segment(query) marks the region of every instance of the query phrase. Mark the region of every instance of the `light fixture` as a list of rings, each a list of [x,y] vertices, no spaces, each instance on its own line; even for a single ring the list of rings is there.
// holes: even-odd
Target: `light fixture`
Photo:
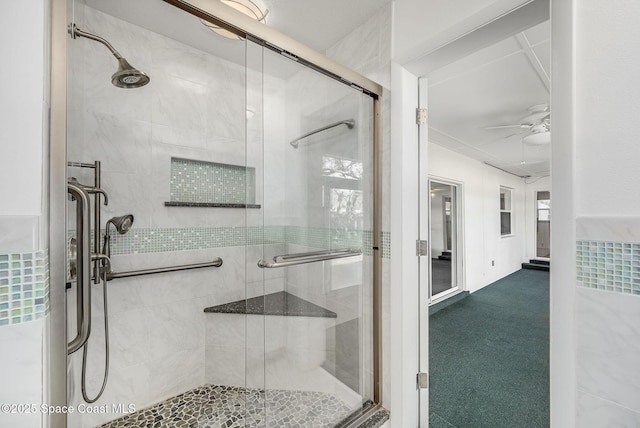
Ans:
[[[266,24],[266,18],[269,12],[262,0],[219,0],[224,4],[237,10],[242,13],[259,22]],[[201,22],[210,29],[218,34],[231,39],[237,39],[241,40],[243,38],[228,30],[204,20],[201,18]]]
[[[528,144],[536,145],[540,145],[549,144],[551,141],[550,135],[550,131],[549,127],[545,123],[541,123],[536,125],[531,128],[531,133],[522,138],[522,142]]]

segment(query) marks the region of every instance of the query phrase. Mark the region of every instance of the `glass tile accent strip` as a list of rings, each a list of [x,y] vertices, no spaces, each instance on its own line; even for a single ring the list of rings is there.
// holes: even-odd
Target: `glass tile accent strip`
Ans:
[[[636,243],[585,241],[576,242],[576,260],[577,282],[578,286],[626,294],[640,295],[640,244]]]
[[[234,165],[177,158],[171,158],[170,202],[216,203],[255,204],[256,194],[256,177],[255,168]]]
[[[44,318],[49,310],[49,285],[48,252],[44,251],[0,255],[0,326],[12,325]]]
[[[115,234],[111,235],[111,247],[112,255],[120,255],[180,251],[249,245],[276,244],[287,243],[322,249],[339,248],[362,248],[364,255],[371,256],[373,241],[371,231],[364,231],[343,229],[315,228],[275,225],[262,227],[248,227],[166,228],[134,228],[128,233],[124,235]],[[391,258],[390,245],[390,232],[381,232],[381,244],[382,258]],[[68,238],[74,237],[75,233],[71,231]]]

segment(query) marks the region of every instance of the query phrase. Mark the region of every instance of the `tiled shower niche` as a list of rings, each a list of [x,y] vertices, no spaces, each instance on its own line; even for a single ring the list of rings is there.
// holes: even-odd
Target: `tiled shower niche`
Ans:
[[[174,206],[260,208],[256,203],[256,173],[255,168],[235,165],[171,157],[170,201],[165,203],[166,206]]]

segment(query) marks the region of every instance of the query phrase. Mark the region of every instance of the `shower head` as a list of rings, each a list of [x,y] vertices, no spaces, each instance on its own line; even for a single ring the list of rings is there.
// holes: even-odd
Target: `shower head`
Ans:
[[[70,24],[69,28],[69,32],[74,39],[79,36],[100,42],[108,48],[118,61],[119,64],[118,69],[112,76],[112,84],[117,87],[122,88],[139,88],[149,83],[150,79],[145,73],[131,66],[125,58],[107,41],[103,38],[94,34],[83,31],[77,28],[76,24]]]
[[[113,225],[120,234],[124,234],[128,232],[131,228],[133,224],[134,220],[134,216],[131,214],[121,216],[112,218],[108,221],[106,226],[108,231],[109,224],[113,224]]]
[[[111,255],[111,247],[110,243],[111,239],[110,230],[110,223],[114,226],[119,234],[126,234],[131,228],[133,224],[134,220],[134,216],[132,214],[128,214],[118,217],[114,217],[107,221],[105,231],[103,249],[102,253],[108,257],[112,256]]]
[[[131,66],[125,58],[121,57],[119,60],[119,66],[117,71],[112,76],[112,84],[117,87],[122,88],[136,88],[141,87],[149,83],[150,79],[145,73]]]

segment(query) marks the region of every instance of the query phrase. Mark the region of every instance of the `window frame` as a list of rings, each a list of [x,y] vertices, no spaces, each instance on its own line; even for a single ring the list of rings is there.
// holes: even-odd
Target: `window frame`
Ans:
[[[509,187],[503,186],[501,185],[499,188],[499,222],[500,238],[506,238],[515,236],[514,229],[513,202],[513,189]],[[502,233],[503,227],[503,214],[509,214],[509,233]],[[505,203],[504,209],[502,205],[502,194],[508,195],[508,198],[504,197]]]

